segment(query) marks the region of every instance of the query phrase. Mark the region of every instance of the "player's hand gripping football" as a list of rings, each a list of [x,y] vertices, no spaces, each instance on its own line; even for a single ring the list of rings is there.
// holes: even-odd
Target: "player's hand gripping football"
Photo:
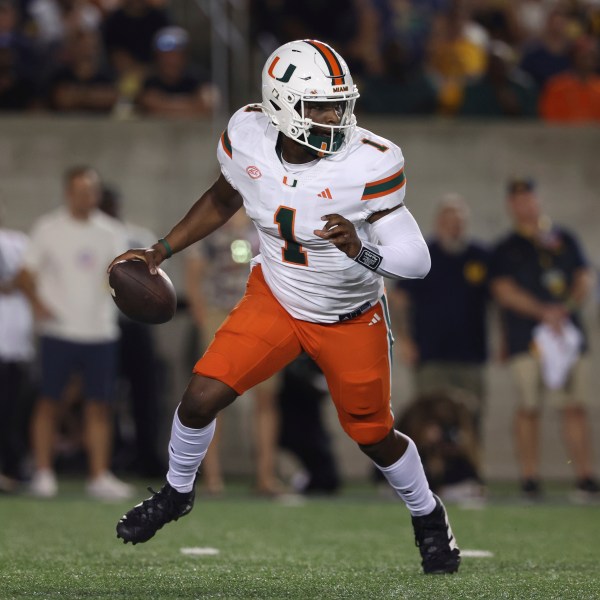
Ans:
[[[127,250],[126,252],[116,257],[111,263],[107,269],[109,273],[116,263],[126,260],[142,260],[147,263],[150,273],[154,275],[158,273],[157,269],[166,257],[159,247],[154,246],[150,248],[139,248]]]
[[[350,258],[354,259],[360,251],[362,244],[357,234],[355,227],[350,221],[338,214],[330,214],[322,217],[322,220],[326,222],[322,230],[314,230],[314,234],[321,238],[329,241],[335,245],[339,250],[343,252]]]

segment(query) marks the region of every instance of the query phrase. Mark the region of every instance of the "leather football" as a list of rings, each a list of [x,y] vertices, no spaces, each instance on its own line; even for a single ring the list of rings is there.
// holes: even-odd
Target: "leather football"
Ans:
[[[159,268],[156,275],[151,274],[146,263],[141,260],[127,260],[115,264],[109,273],[109,284],[114,302],[123,314],[136,321],[149,324],[159,324],[168,322],[175,314],[177,302],[175,289],[170,279],[164,271]]]

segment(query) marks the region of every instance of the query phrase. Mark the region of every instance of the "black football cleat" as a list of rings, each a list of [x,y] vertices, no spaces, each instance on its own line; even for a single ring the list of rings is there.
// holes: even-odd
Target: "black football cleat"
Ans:
[[[411,517],[415,535],[415,542],[420,551],[424,574],[449,574],[457,572],[460,564],[460,552],[449,524],[445,508],[439,497],[434,494],[436,502],[436,507],[429,515],[418,517]]]
[[[134,507],[119,520],[116,527],[117,537],[123,539],[125,543],[130,542],[134,544],[145,542],[152,538],[158,530],[171,521],[176,521],[181,517],[187,515],[193,508],[195,493],[194,489],[188,493],[179,493],[167,483],[157,492],[148,487],[148,489],[153,495]]]

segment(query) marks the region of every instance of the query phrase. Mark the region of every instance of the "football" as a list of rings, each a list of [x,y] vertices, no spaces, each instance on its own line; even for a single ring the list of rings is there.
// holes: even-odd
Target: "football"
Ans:
[[[149,324],[159,324],[167,322],[174,316],[177,302],[175,289],[170,279],[160,267],[156,275],[151,274],[146,263],[141,260],[127,260],[115,264],[109,273],[109,284],[112,297],[117,306],[123,314],[136,321]]]

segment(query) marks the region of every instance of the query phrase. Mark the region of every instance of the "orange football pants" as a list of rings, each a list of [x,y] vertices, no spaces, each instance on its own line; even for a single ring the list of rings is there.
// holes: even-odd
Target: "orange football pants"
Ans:
[[[318,365],[324,374],[343,429],[357,443],[365,445],[379,442],[389,433],[394,421],[390,403],[391,387],[391,333],[388,325],[386,308],[381,300],[363,314],[352,319],[331,324],[321,324],[294,319],[278,302],[267,286],[260,265],[253,268],[243,297],[216,332],[214,339],[193,369],[194,373],[219,380],[231,387],[240,395],[257,384],[267,379],[291,362],[304,350]]]

